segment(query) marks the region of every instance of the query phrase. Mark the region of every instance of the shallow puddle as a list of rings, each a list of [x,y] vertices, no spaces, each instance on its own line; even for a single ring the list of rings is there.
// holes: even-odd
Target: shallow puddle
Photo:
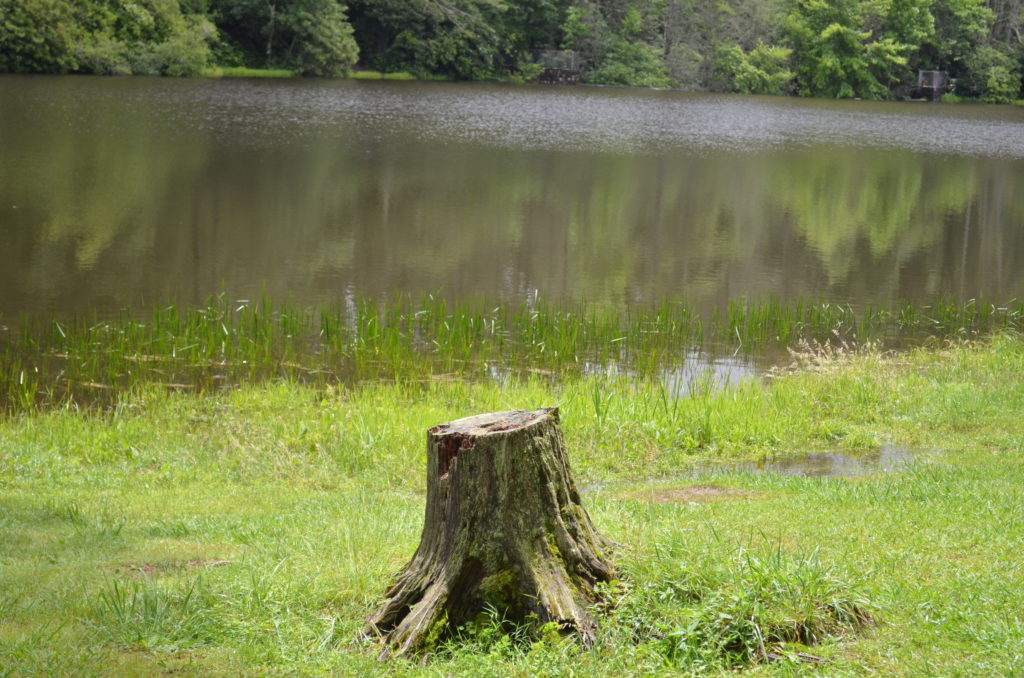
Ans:
[[[720,463],[699,465],[679,476],[655,479],[591,483],[583,487],[583,491],[612,490],[618,498],[644,500],[658,502],[703,502],[749,497],[753,494],[744,490],[707,484],[689,485],[685,483],[699,478],[720,477],[736,474],[771,474],[802,477],[860,477],[874,474],[897,472],[905,468],[924,452],[896,446],[884,446],[875,451],[856,453],[826,452],[812,453],[764,462]]]
[[[763,462],[756,462],[727,465],[709,465],[697,468],[694,475],[714,474],[736,472],[812,477],[855,477],[899,471],[909,465],[921,452],[897,446],[884,446],[875,451],[856,453],[826,452],[808,454]]]

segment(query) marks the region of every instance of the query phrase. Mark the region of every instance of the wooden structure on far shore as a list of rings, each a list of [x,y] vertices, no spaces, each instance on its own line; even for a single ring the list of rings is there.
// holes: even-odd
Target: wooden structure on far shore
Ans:
[[[546,68],[539,77],[538,82],[541,84],[566,85],[574,85],[579,83],[579,71],[575,70],[551,68]]]
[[[534,63],[541,64],[544,68],[537,81],[542,84],[548,84],[567,85],[578,84],[580,77],[580,60],[577,52],[570,50],[536,50],[531,53]]]
[[[948,72],[944,71],[933,71],[919,70],[917,83],[918,95],[922,98],[931,101],[938,101],[943,93],[948,90],[950,82]]]

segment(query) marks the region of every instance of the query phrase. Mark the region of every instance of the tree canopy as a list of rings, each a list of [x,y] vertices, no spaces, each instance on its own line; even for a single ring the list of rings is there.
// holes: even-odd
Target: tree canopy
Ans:
[[[310,76],[344,76],[354,67],[453,79],[530,78],[538,74],[531,55],[534,50],[573,49],[582,59],[582,78],[590,83],[678,88],[707,91],[834,97],[895,98],[906,96],[914,88],[918,69],[949,71],[957,95],[1002,102],[1020,97],[1024,55],[1024,0],[645,0],[348,0],[347,4],[336,0],[0,0],[0,70],[9,72],[196,75],[209,65],[288,69]]]

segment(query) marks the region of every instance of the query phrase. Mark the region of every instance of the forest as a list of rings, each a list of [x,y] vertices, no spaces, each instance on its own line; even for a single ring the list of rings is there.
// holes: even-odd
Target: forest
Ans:
[[[1024,59],[1024,0],[627,0],[350,0],[347,5],[333,0],[0,0],[0,72],[199,76],[215,67],[282,69],[304,76],[343,77],[355,70],[457,80],[535,80],[542,71],[535,54],[542,50],[573,50],[579,55],[584,83],[671,88],[698,91],[896,100],[913,95],[919,69],[948,71],[954,96],[992,102],[1019,100]]]

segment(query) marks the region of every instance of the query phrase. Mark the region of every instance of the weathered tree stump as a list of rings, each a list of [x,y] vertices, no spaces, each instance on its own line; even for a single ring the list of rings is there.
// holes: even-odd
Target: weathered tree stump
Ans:
[[[369,633],[384,636],[381,658],[425,649],[459,625],[473,621],[490,606],[512,621],[557,622],[564,631],[578,633],[589,642],[597,626],[590,609],[595,601],[594,585],[611,580],[614,572],[608,556],[613,543],[595,531],[571,477],[556,407],[533,411],[507,411],[464,418],[429,429],[427,439],[427,498],[424,527],[417,552],[386,593],[387,600],[369,619]]]

